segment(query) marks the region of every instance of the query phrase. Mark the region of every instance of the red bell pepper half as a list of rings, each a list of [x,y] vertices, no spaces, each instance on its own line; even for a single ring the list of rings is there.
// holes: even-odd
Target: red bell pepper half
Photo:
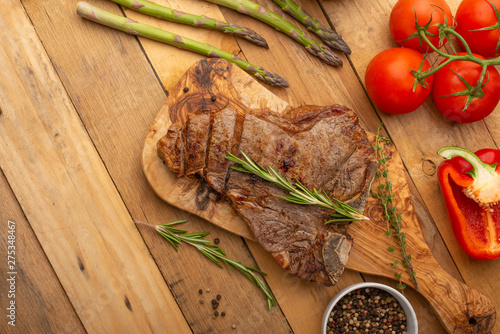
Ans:
[[[500,150],[488,149],[479,150],[475,153],[459,147],[444,147],[437,153],[447,159],[440,164],[438,171],[438,178],[450,220],[456,239],[464,251],[474,259],[482,260],[500,258]]]

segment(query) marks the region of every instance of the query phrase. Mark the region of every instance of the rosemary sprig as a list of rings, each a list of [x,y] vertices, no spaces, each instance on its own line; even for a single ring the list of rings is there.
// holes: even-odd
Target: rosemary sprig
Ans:
[[[210,240],[206,240],[205,236],[209,235],[209,232],[202,232],[188,233],[184,230],[178,229],[172,226],[187,222],[187,220],[180,220],[169,223],[157,225],[155,227],[156,231],[162,236],[178,251],[178,245],[181,245],[183,242],[192,246],[212,261],[221,267],[223,267],[219,260],[225,263],[228,267],[237,269],[240,272],[259,288],[261,289],[264,294],[269,310],[278,303],[276,300],[270,289],[264,281],[254,273],[258,273],[262,275],[266,275],[265,273],[259,270],[242,264],[238,261],[232,260],[227,258],[225,252],[217,245],[213,244]]]
[[[390,266],[395,269],[395,278],[399,281],[397,287],[404,295],[404,290],[406,286],[402,281],[402,273],[397,269],[400,263],[404,266],[405,272],[409,275],[409,279],[414,285],[418,292],[418,285],[416,275],[412,265],[411,258],[406,243],[406,235],[402,230],[401,215],[397,210],[397,206],[394,202],[395,195],[392,192],[392,184],[389,180],[389,172],[386,166],[387,160],[382,145],[390,145],[390,139],[379,134],[384,124],[381,123],[376,134],[376,142],[374,146],[377,156],[378,161],[382,169],[376,173],[375,178],[378,180],[377,193],[371,190],[372,197],[380,200],[384,211],[384,217],[387,224],[386,236],[389,238],[389,245],[386,249],[393,255],[393,262],[390,263]],[[400,249],[400,253],[403,258],[401,263],[395,254],[396,248],[393,243],[393,234],[396,238]]]
[[[225,158],[241,166],[236,166],[232,165],[231,168],[238,171],[256,175],[265,180],[270,182],[279,187],[289,192],[290,196],[280,196],[286,200],[297,204],[306,205],[312,205],[329,210],[335,210],[336,213],[329,215],[334,218],[324,223],[355,221],[360,220],[370,220],[360,212],[347,204],[335,198],[330,199],[326,192],[319,192],[317,189],[309,190],[297,180],[295,180],[295,185],[287,178],[280,175],[274,168],[270,167],[265,168],[254,161],[243,152],[241,153],[245,160],[239,158],[230,153]]]

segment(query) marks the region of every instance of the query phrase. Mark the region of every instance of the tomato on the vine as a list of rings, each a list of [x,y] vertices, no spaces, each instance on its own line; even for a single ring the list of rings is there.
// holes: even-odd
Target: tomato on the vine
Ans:
[[[376,106],[387,112],[395,114],[402,114],[411,112],[418,108],[427,98],[430,94],[433,82],[433,76],[427,77],[425,87],[418,83],[413,91],[415,80],[411,70],[417,71],[423,61],[423,71],[429,69],[430,65],[421,53],[415,50],[407,48],[393,48],[381,52],[374,57],[368,65],[365,76],[365,84],[369,96]]]
[[[480,54],[486,57],[496,57],[500,55],[500,47],[498,47],[498,42],[500,38],[500,28],[495,26],[498,22],[494,9],[490,2],[491,1],[498,11],[500,11],[500,0],[464,0],[457,9],[456,18],[457,25],[456,30],[466,41],[472,52]],[[475,31],[474,30],[491,27],[493,27],[489,30]]]
[[[438,35],[438,28],[433,24],[440,23],[445,23],[445,14],[449,25],[453,24],[452,16],[450,8],[445,0],[399,0],[394,6],[391,12],[389,26],[391,34],[394,39],[400,46],[409,47],[424,53],[428,51],[432,53],[432,50],[425,41],[422,41],[422,47],[420,47],[418,36],[407,41],[404,41],[416,32],[415,19],[416,14],[418,25],[425,26],[432,17],[432,22],[429,24],[428,31],[434,35]],[[439,47],[439,36],[426,36],[435,47]],[[445,39],[442,44],[446,43]]]
[[[433,98],[436,106],[443,115],[452,120],[461,123],[469,123],[481,120],[488,116],[495,108],[500,100],[500,75],[494,66],[488,66],[484,80],[482,90],[484,93],[484,97],[472,97],[470,103],[463,112],[469,97],[467,94],[477,83],[480,78],[482,67],[474,62],[468,61],[454,61],[444,67],[434,74]],[[458,75],[470,84],[468,88]],[[481,55],[473,54],[478,58],[485,59]],[[462,95],[450,96],[449,95],[459,93]],[[457,55],[465,55],[465,53],[460,53]]]

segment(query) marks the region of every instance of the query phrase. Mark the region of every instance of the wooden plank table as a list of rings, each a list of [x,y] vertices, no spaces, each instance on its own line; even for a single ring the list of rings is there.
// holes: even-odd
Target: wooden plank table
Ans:
[[[0,267],[1,333],[290,333],[319,333],[322,314],[329,300],[340,290],[356,282],[374,281],[396,286],[394,281],[347,270],[337,286],[328,288],[306,283],[286,274],[259,245],[218,228],[201,219],[168,205],[155,195],[143,175],[140,159],[144,137],[169,92],[189,67],[203,57],[149,40],[129,36],[81,19],[76,13],[76,1],[3,0],[0,5],[0,62],[3,66],[0,83],[0,250],[6,255],[9,222],[15,222],[16,267],[15,298],[6,297],[9,289],[7,259]],[[267,50],[216,32],[196,29],[144,16],[103,0],[88,0],[101,8],[217,46],[283,76],[292,86],[287,89],[265,87],[292,105],[340,103],[356,110],[364,127],[373,132],[382,120],[404,163],[416,212],[427,243],[440,265],[452,276],[488,296],[500,308],[500,261],[472,261],[459,247],[452,233],[437,182],[436,169],[442,159],[435,154],[441,146],[456,145],[475,150],[486,147],[498,148],[500,139],[500,106],[484,121],[468,125],[453,123],[443,118],[430,100],[412,114],[389,115],[373,107],[363,89],[364,73],[369,60],[377,53],[394,45],[388,30],[389,12],[396,1],[308,0],[299,1],[311,14],[340,32],[353,50],[341,69],[327,66],[304,51],[300,45],[260,22],[227,9],[199,0],[154,0],[164,5],[240,24],[259,32],[270,44]],[[280,304],[269,311],[258,289],[237,272],[219,268],[188,246],[182,246],[177,253],[150,228],[133,224],[136,220],[153,224],[169,222],[178,219],[189,219],[186,230],[210,232],[230,257],[268,272],[267,281]],[[420,333],[445,333],[425,299],[412,289],[407,289],[407,296],[417,312]],[[218,294],[223,295],[219,311],[226,311],[227,316],[213,319],[209,301]],[[16,300],[16,327],[7,325],[9,300]],[[268,0],[257,1],[280,14],[279,8]],[[452,11],[456,11],[460,0],[448,0]],[[500,328],[497,324],[492,331],[500,334]]]

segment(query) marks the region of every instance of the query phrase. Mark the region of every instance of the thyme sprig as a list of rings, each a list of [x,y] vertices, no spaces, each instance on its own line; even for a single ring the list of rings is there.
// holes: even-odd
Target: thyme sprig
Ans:
[[[229,267],[233,270],[236,269],[245,276],[263,292],[269,309],[278,304],[268,285],[259,277],[256,274],[266,275],[266,273],[254,268],[245,265],[238,261],[227,258],[225,253],[218,245],[214,244],[209,240],[205,239],[209,232],[203,232],[187,233],[187,231],[172,227],[176,225],[187,222],[187,220],[180,220],[169,223],[161,224],[154,226],[156,231],[172,245],[177,252],[179,244],[180,246],[183,242],[196,248],[201,253],[222,268],[223,266],[220,261],[224,262]]]
[[[383,150],[383,145],[390,145],[390,139],[379,134],[384,124],[381,123],[376,134],[376,141],[374,147],[381,170],[377,171],[375,177],[378,181],[377,189],[378,193],[371,190],[372,197],[379,199],[383,208],[384,218],[387,224],[386,236],[389,238],[389,245],[386,249],[393,255],[393,261],[390,265],[395,271],[395,277],[398,281],[397,287],[403,294],[406,286],[402,281],[402,272],[398,269],[400,264],[405,268],[405,272],[409,275],[409,281],[413,282],[416,290],[418,291],[418,286],[416,274],[413,268],[411,260],[412,258],[406,243],[406,236],[402,229],[402,222],[401,213],[397,212],[397,206],[394,202],[395,196],[392,192],[392,184],[389,178],[389,171],[387,167],[387,158]],[[395,253],[397,247],[399,246],[402,262],[398,259]],[[395,246],[393,240],[393,236],[395,236],[398,244]]]
[[[337,211],[329,216],[333,217],[324,224],[335,222],[344,222],[362,220],[370,220],[360,212],[347,204],[335,198],[330,198],[324,191],[320,193],[317,189],[309,190],[297,180],[295,180],[295,185],[287,178],[280,175],[274,168],[270,167],[265,168],[254,161],[242,151],[241,153],[245,160],[239,158],[230,153],[225,158],[241,166],[232,165],[231,168],[238,171],[256,175],[265,180],[268,181],[281,188],[288,191],[290,196],[281,196],[283,199],[293,203],[304,205],[313,205],[324,209]]]

